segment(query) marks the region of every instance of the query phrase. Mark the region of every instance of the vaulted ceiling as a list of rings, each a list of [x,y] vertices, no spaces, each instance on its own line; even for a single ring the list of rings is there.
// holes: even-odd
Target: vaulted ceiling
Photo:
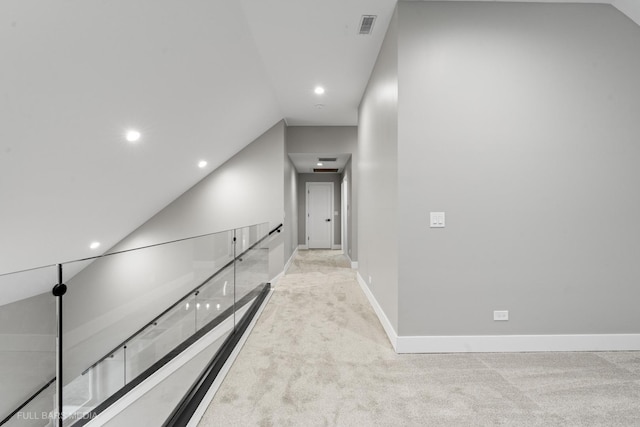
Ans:
[[[356,125],[358,105],[392,13],[396,0],[136,0],[3,0],[0,9],[0,273],[94,255],[88,246],[92,240],[102,241],[102,250],[110,247],[283,117],[289,125]],[[610,0],[612,4],[640,23],[640,5],[635,0]],[[356,34],[363,14],[379,16],[369,37]],[[129,143],[124,134],[131,128],[141,132],[140,141]],[[327,90],[321,97],[312,91],[319,84]],[[203,169],[196,165],[202,160],[209,162]]]

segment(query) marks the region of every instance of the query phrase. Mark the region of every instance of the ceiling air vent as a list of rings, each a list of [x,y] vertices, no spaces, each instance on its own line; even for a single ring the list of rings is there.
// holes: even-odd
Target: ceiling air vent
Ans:
[[[314,173],[336,173],[340,170],[338,169],[337,169],[321,168],[323,169],[317,168],[315,168],[313,169]]]
[[[377,17],[376,15],[363,15],[360,22],[359,31],[359,35],[367,35],[371,34],[375,21]]]
[[[322,158],[318,158],[318,161],[321,162],[333,162],[337,161],[337,158],[335,157],[326,157]]]

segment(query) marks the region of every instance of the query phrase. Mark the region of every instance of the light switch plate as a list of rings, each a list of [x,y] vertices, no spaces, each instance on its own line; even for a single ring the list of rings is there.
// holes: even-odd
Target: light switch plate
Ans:
[[[443,212],[430,212],[430,227],[433,228],[444,228],[445,226],[445,213]]]

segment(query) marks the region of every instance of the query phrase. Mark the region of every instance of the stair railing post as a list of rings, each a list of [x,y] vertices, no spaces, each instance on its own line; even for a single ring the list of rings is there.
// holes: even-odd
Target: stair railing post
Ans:
[[[53,423],[59,427],[63,427],[63,367],[63,297],[67,290],[67,286],[63,282],[63,273],[62,264],[57,264],[58,274],[58,282],[53,288],[52,292],[56,299],[56,323],[57,327],[56,340],[56,395],[57,413],[54,409],[54,417],[57,421]]]
[[[233,329],[231,330],[236,331],[236,265],[237,261],[236,257],[237,251],[236,246],[237,242],[236,235],[236,228],[233,231]]]

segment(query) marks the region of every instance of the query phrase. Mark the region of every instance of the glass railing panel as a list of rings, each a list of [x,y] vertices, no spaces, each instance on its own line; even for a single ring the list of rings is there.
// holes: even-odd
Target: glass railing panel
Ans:
[[[54,409],[53,386],[46,386],[56,378],[56,302],[51,290],[57,282],[57,267],[51,266],[16,273],[0,275],[0,371],[2,375],[0,382],[0,422],[8,417],[29,399],[35,397],[32,401],[17,412],[11,419],[12,424],[29,426],[46,425],[49,415]],[[37,392],[44,388],[42,396],[38,397]]]
[[[230,315],[233,309],[234,295],[233,291],[234,287],[234,272],[233,265],[230,265],[221,271],[207,283],[199,289],[196,299],[196,307],[197,325],[198,331],[216,319],[222,320],[221,316],[226,316]]]
[[[63,264],[64,280],[68,287],[64,300],[64,377],[65,391],[64,398],[65,414],[74,419],[92,410],[161,359],[195,332],[197,325],[196,290],[203,283],[214,277],[214,273],[233,260],[233,232],[225,232],[122,252],[112,252],[99,258]]]
[[[236,250],[237,256],[235,266],[235,283],[236,287],[235,291],[236,309],[247,303],[250,295],[261,283],[265,283],[269,280],[268,275],[269,271],[268,264],[268,224],[261,224],[242,228],[236,230],[236,237],[237,245]],[[240,321],[240,316],[236,316],[236,322]]]
[[[131,381],[148,369],[155,363],[164,357],[179,344],[191,337],[196,331],[196,295],[191,295],[156,322],[148,327],[139,335],[127,342],[126,351],[127,381]]]
[[[103,426],[108,427],[137,426],[161,426],[193,384],[222,345],[232,329],[227,328],[212,339],[208,345],[165,379],[110,420]]]
[[[54,416],[54,408],[56,392],[56,382],[54,381],[48,385],[45,385],[37,395],[16,413],[2,424],[3,427],[41,427],[50,426]]]

